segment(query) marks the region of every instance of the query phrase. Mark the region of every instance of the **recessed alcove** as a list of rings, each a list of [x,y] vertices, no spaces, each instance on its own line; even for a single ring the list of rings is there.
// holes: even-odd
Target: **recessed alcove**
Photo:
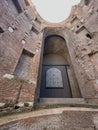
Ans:
[[[19,14],[20,13],[22,12],[22,9],[20,5],[18,0],[12,0],[12,1],[14,4]]]
[[[81,40],[88,39],[92,39],[92,35],[90,33],[86,28],[86,27],[81,24],[80,23],[80,27],[75,29],[76,33]]]
[[[35,21],[36,22],[37,22],[40,26],[41,22],[36,16]]]
[[[85,5],[88,5],[89,4],[91,0],[85,0]]]
[[[6,0],[8,6],[10,11],[14,13],[13,14],[14,16],[18,16],[20,12],[19,10],[18,12],[18,10],[15,3],[13,3],[18,1],[14,0],[16,1],[12,0]],[[17,6],[19,4],[18,2]],[[20,9],[20,4],[19,7]]]
[[[8,4],[9,8],[13,13],[16,17],[17,16],[21,13],[27,8],[25,7],[30,5],[30,4],[28,0],[6,0],[7,4]]]
[[[29,6],[30,4],[28,0],[24,0],[26,5]]]
[[[2,29],[0,26],[0,33],[4,33],[3,27]]]
[[[31,33],[39,34],[37,33],[39,33],[37,29],[33,26],[31,29]]]
[[[71,20],[71,22],[70,22],[72,26],[76,25],[79,21],[79,20],[75,15]]]
[[[32,63],[33,57],[34,55],[30,52],[24,49],[23,49],[22,53],[17,64],[17,65],[13,74],[18,77],[22,78],[23,79],[29,80],[30,78],[30,71]]]
[[[92,39],[92,37],[88,32],[86,35],[87,38]]]
[[[40,93],[40,98],[80,98],[81,96],[80,91],[78,87],[77,80],[75,79],[75,75],[74,75],[72,66],[69,53],[67,47],[66,42],[63,37],[62,37],[58,35],[51,35],[47,37],[46,36],[44,43],[43,59],[42,64],[41,76]]]

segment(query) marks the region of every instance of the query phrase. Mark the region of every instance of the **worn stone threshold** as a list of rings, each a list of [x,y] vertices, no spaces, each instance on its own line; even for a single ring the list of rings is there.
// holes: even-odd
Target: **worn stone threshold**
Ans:
[[[40,98],[39,103],[39,105],[49,105],[62,104],[69,105],[72,104],[70,105],[74,104],[78,104],[83,105],[81,104],[86,104],[86,101],[82,98]]]

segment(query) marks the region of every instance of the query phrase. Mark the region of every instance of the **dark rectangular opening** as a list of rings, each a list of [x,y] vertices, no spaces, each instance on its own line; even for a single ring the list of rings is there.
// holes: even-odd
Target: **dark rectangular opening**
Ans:
[[[34,20],[39,24],[41,24],[41,21],[37,18]]]
[[[19,0],[12,0],[19,14],[20,13],[22,12],[22,9],[18,1]]]
[[[35,55],[33,53],[25,49],[24,48],[22,53],[25,54],[29,55],[27,56],[33,57]]]
[[[37,29],[34,27],[32,27],[31,31],[35,32],[37,35],[39,33]]]
[[[85,5],[88,5],[89,4],[91,0],[85,0]]]
[[[0,26],[0,33],[4,33],[4,31]]]
[[[29,6],[30,4],[28,0],[24,0],[26,5]]]
[[[79,28],[76,32],[77,34],[86,29],[85,28],[83,25],[81,28]]]
[[[32,61],[34,54],[30,52],[27,50],[23,49],[22,53],[17,64],[17,65],[13,74],[18,77],[22,78],[23,79],[29,80],[30,76],[29,74],[31,70],[30,70],[32,63]]]

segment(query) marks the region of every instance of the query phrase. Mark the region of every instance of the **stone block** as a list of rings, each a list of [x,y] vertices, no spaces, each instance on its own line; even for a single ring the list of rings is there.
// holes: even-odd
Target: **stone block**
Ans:
[[[94,128],[94,124],[93,120],[94,112],[81,111],[75,110],[77,111],[69,111],[71,112],[64,111],[62,115],[62,125],[64,128],[68,127],[72,129],[73,128],[75,128],[72,130],[76,130],[75,129],[78,130],[77,128],[79,128],[79,130],[80,130],[81,129],[86,130],[87,127],[87,129]]]
[[[2,77],[5,78],[6,78],[10,80],[14,78],[14,75],[8,74],[6,74]]]

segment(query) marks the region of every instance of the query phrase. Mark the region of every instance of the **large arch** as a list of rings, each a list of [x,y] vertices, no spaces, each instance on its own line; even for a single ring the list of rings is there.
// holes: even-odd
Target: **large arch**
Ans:
[[[41,72],[40,93],[40,98],[73,98],[71,97],[76,98],[81,97],[81,96],[76,79],[75,80],[75,75],[73,75],[72,70],[72,66],[69,53],[67,47],[65,39],[62,36],[54,34],[55,35],[49,35],[45,37],[43,49],[42,60],[42,68]],[[61,76],[62,81],[61,85],[53,86],[53,82],[54,82],[54,85],[57,84],[57,82],[53,81],[54,80],[50,81],[51,86],[47,88],[47,72],[49,69],[53,69],[53,73],[55,69],[58,69],[61,73],[62,78]],[[60,84],[61,80],[60,82],[58,81],[58,84]],[[55,77],[54,79],[56,80]],[[52,85],[52,89],[51,87]]]

